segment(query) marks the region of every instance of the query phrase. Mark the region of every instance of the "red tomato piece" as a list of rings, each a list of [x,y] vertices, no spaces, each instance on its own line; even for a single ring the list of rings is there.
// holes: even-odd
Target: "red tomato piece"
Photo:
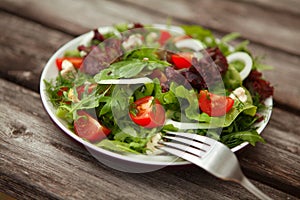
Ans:
[[[82,64],[83,60],[83,58],[77,57],[64,57],[60,58],[57,58],[56,61],[57,68],[61,71],[62,69],[62,62],[65,60],[67,60],[73,64],[75,68],[80,68]]]
[[[163,107],[157,99],[151,96],[147,96],[142,98],[135,101],[131,107],[129,114],[134,123],[135,123],[146,128],[153,128],[163,126],[165,122],[165,111]]]
[[[107,137],[111,131],[112,130],[110,130],[99,123],[98,120],[97,120],[87,113],[87,112],[80,110],[81,111],[77,111],[79,118],[74,121],[74,129],[76,134],[80,137],[88,140],[91,142],[97,142]]]
[[[199,106],[201,110],[202,111],[210,116],[217,117],[222,116],[229,112],[232,107],[233,107],[234,101],[232,98],[224,96],[217,95],[212,93],[210,93],[206,90],[202,90],[200,91],[199,100]]]
[[[171,57],[171,59],[174,64],[176,69],[179,69],[188,68],[192,66],[191,62],[192,62],[193,53],[189,52],[184,52],[177,54],[173,54]]]
[[[167,31],[163,30],[162,30],[160,32],[160,37],[158,41],[162,47],[165,43],[167,43],[165,42],[173,36]]]
[[[59,96],[63,96],[63,92],[65,92],[69,90],[69,88],[67,87],[62,87],[58,90],[57,95]]]

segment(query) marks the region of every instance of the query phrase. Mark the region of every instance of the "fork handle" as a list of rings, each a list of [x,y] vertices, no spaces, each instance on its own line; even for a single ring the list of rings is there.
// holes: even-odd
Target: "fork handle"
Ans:
[[[240,182],[241,185],[257,197],[262,200],[272,200],[272,198],[271,198],[265,194],[250,182],[249,179],[248,179],[244,176]]]

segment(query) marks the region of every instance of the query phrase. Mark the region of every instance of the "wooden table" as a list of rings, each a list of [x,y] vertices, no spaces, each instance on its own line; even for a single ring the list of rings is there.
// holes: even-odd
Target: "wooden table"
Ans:
[[[253,183],[274,199],[300,199],[300,62],[300,2],[295,0],[242,0],[238,1],[230,0],[154,0],[150,1],[142,0],[114,0],[110,1],[60,0],[45,1],[35,0],[0,0],[0,44],[1,48],[0,59],[0,180],[0,199],[131,199],[255,199],[250,193],[235,183],[221,181],[195,166],[167,167],[154,172],[133,174],[114,170],[100,163],[88,153],[84,147],[67,136],[51,121],[42,105],[38,91],[40,75],[48,59],[59,47],[71,39],[96,27],[123,22],[166,23],[170,16],[173,24],[198,24],[211,29],[217,37],[233,31],[240,32],[244,38],[251,41],[250,49],[258,55],[266,55],[265,63],[274,66],[274,70],[265,73],[266,78],[270,80],[275,87],[274,99],[275,103],[271,120],[269,124],[262,134],[267,143],[249,146],[236,153],[243,170]]]

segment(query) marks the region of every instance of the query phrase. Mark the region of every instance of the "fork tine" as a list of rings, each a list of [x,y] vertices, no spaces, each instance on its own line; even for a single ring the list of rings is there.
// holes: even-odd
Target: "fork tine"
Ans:
[[[164,145],[170,148],[178,149],[179,150],[183,152],[180,154],[186,153],[184,152],[192,154],[199,157],[198,159],[202,157],[206,154],[206,151],[201,149],[196,146],[193,147],[188,145],[191,145],[188,143],[184,143],[180,144],[182,143],[166,142],[160,142]],[[192,141],[187,141],[190,142]],[[197,143],[197,142],[193,142],[196,143]],[[182,139],[181,137],[180,139]],[[197,144],[194,144],[196,145],[197,145]],[[199,143],[200,144],[199,142],[198,145]]]
[[[161,147],[157,147],[160,149],[171,154],[184,159],[191,162],[192,163],[196,164],[201,165],[201,159],[200,161],[199,157],[181,150],[171,147],[165,146],[159,146]]]
[[[211,146],[212,145],[216,142],[216,141],[210,138],[203,136],[195,134],[189,133],[177,132],[173,132],[169,131],[165,134],[168,135],[169,135],[169,134],[185,138],[188,138]]]
[[[172,142],[177,142],[184,144],[184,147],[187,148],[190,146],[190,147],[194,147],[198,149],[203,152],[207,152],[207,151],[212,148],[211,147],[210,145],[205,143],[199,142],[196,140],[189,139],[180,137],[168,136],[163,136],[163,138],[172,140]],[[177,144],[179,143],[175,143]]]

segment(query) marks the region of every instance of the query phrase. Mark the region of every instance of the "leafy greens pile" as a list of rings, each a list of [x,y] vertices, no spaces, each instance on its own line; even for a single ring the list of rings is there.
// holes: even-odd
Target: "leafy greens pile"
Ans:
[[[242,51],[251,55],[247,47],[248,41],[241,42],[233,47],[227,44],[240,36],[236,33],[232,33],[219,40],[215,38],[211,32],[199,26],[181,26],[187,36],[201,42],[206,47],[201,52],[201,57],[191,57],[191,66],[178,69],[171,57],[178,52],[190,52],[185,49],[180,49],[174,45],[174,41],[179,40],[182,36],[166,31],[145,27],[141,24],[124,24],[113,26],[117,31],[110,31],[104,34],[94,29],[94,36],[88,44],[78,46],[75,50],[65,52],[64,59],[74,67],[68,68],[63,63],[56,80],[45,81],[46,91],[51,102],[56,109],[57,116],[63,119],[69,124],[69,128],[81,137],[93,143],[97,146],[114,151],[126,153],[148,153],[150,140],[158,133],[163,134],[166,130],[179,131],[178,127],[167,123],[162,126],[151,128],[140,126],[134,123],[128,114],[129,106],[139,99],[151,96],[158,100],[165,110],[166,119],[171,119],[178,122],[193,122],[198,124],[198,128],[186,131],[215,138],[231,148],[247,141],[254,146],[256,142],[264,142],[263,138],[257,133],[255,124],[264,119],[260,112],[264,109],[268,109],[264,104],[265,100],[273,94],[273,88],[268,81],[263,79],[260,70],[270,67],[262,64],[257,58],[252,58],[253,62],[252,70],[249,76],[243,81],[239,75],[244,63],[238,62],[227,63],[226,57],[234,52]],[[225,96],[229,96],[236,88],[242,87],[247,97],[247,101],[243,102],[236,99],[231,109],[223,117],[213,116],[199,110],[199,91],[209,89],[216,94],[225,87]],[[108,130],[106,136],[96,140],[81,135],[76,132],[76,123],[81,117],[77,111],[86,111],[86,116],[90,116],[98,121],[97,127],[102,126]],[[142,78],[147,76],[153,81],[141,84],[97,84],[104,80]],[[80,67],[76,68],[71,59],[78,58],[83,59]],[[222,78],[221,87],[214,74],[219,73]]]

